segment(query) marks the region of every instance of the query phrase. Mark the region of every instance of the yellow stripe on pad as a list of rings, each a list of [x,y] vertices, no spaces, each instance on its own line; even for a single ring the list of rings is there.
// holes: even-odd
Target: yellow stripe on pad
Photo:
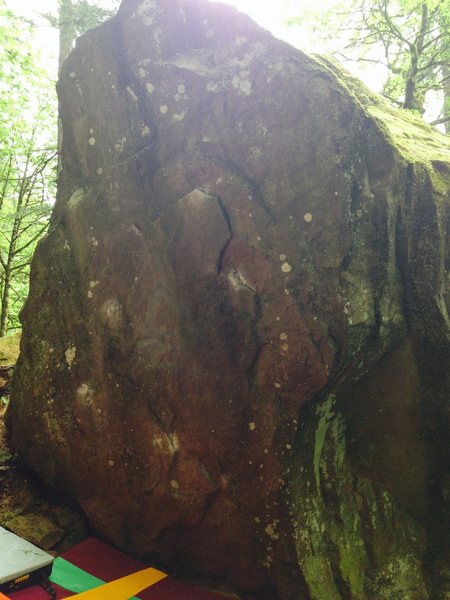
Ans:
[[[167,577],[167,574],[152,568],[148,568],[92,589],[70,597],[71,598],[77,598],[84,600],[127,600],[140,592]]]

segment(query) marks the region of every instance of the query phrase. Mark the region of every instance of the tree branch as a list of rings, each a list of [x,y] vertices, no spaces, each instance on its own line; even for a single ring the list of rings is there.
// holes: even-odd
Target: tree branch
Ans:
[[[428,124],[435,126],[434,125],[442,124],[448,122],[450,122],[450,116],[446,116],[448,117],[443,117],[433,121]]]

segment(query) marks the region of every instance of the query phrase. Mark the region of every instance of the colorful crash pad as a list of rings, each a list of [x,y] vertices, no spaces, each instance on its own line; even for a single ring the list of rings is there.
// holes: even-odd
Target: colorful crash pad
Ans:
[[[139,600],[219,600],[224,596],[175,580],[159,570],[151,568],[113,548],[91,536],[55,560],[51,579],[56,591],[57,600],[71,597],[89,600],[108,598],[108,600],[127,600],[133,597]],[[9,600],[49,600],[50,596],[40,586],[31,586],[7,595]],[[90,590],[97,590],[96,594],[86,594]],[[115,585],[110,587],[113,581]],[[104,584],[109,584],[107,588]]]
[[[167,577],[166,574],[153,568],[148,568],[136,572],[108,583],[103,583],[90,589],[86,589],[74,597],[80,600],[127,600],[131,594],[139,593]],[[139,600],[134,595],[130,600]]]

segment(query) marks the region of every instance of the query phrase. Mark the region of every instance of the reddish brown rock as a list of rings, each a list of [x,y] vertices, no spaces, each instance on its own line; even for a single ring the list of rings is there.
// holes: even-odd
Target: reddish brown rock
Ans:
[[[449,167],[448,139],[425,126],[420,119],[394,111],[334,65],[311,58],[276,39],[230,7],[196,0],[125,0],[117,17],[83,37],[64,65],[59,86],[63,130],[62,169],[51,229],[34,258],[30,298],[23,313],[24,331],[9,414],[13,445],[50,488],[80,505],[95,530],[127,552],[223,580],[258,599],[315,600],[394,598],[424,600],[446,592],[448,464],[448,278],[446,273]]]

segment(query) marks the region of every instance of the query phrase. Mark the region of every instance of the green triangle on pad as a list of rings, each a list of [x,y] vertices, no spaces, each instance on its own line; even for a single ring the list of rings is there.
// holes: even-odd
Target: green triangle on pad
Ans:
[[[105,584],[105,582],[98,578],[90,574],[62,558],[58,556],[53,563],[52,575],[49,578],[51,582],[60,586],[74,593],[81,593],[95,588]],[[128,599],[131,600],[140,600],[136,597]]]

